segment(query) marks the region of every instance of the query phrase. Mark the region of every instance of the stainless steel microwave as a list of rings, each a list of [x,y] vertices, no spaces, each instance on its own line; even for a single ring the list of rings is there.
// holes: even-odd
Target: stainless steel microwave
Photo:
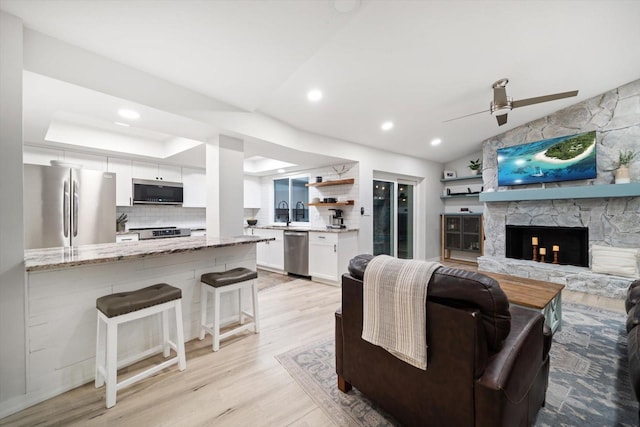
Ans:
[[[133,204],[154,204],[183,205],[183,183],[137,179],[132,179],[133,191]]]

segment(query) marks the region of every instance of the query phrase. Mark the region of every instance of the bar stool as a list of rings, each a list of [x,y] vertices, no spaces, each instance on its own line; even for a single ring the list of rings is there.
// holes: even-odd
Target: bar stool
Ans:
[[[186,368],[181,300],[181,290],[165,283],[161,283],[131,292],[122,292],[101,297],[96,300],[97,314],[97,331],[95,387],[101,387],[106,382],[106,408],[112,408],[116,402],[116,391],[132,384],[176,363],[181,372]],[[117,382],[117,359],[118,325],[130,321],[153,315],[161,312],[162,328],[162,346],[164,358],[169,357],[171,347],[178,355],[120,382]],[[176,343],[169,340],[169,322],[168,313],[173,308],[175,312],[176,336]],[[106,328],[106,334],[102,331]]]
[[[201,325],[199,339],[203,340],[207,332],[212,335],[213,339],[212,348],[214,352],[218,351],[220,340],[246,330],[253,330],[254,333],[259,333],[259,314],[257,292],[257,272],[246,268],[239,267],[227,271],[221,272],[206,273],[201,276]],[[240,325],[220,335],[220,298],[223,293],[238,291],[239,304],[238,302],[239,320]],[[253,313],[244,312],[242,308],[243,290],[251,287],[252,293]],[[209,293],[212,293],[214,298],[213,309],[213,320],[211,324],[207,324],[207,301]],[[245,324],[245,317],[249,317],[251,322]]]

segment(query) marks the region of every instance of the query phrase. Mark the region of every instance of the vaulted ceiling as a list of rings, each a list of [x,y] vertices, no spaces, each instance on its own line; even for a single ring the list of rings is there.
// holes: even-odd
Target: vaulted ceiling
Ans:
[[[640,78],[640,1],[539,1],[261,0],[232,1],[172,0],[156,1],[0,0],[0,9],[23,19],[26,27],[96,53],[248,111],[263,113],[303,130],[441,162],[452,160],[479,149],[479,143],[484,139]],[[445,123],[448,119],[488,109],[493,81],[508,76],[507,94],[518,99],[578,89],[578,97],[518,108],[510,113],[507,125],[499,127],[489,112]],[[312,87],[322,90],[324,97],[318,102],[310,103],[305,96]],[[380,127],[384,121],[394,121],[394,128],[385,132]],[[429,143],[436,137],[443,141],[438,147]]]

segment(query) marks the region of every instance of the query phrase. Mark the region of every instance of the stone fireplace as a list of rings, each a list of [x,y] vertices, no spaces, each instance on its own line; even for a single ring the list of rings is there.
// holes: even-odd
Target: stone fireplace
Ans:
[[[506,225],[506,233],[505,256],[509,258],[527,260],[534,260],[538,262],[554,263],[566,265],[589,267],[589,260],[588,227],[561,227]],[[543,247],[546,253],[544,262],[540,254]],[[533,252],[535,242],[536,251],[535,258]]]
[[[478,258],[479,270],[501,273],[564,284],[569,289],[612,297],[623,298],[630,283],[634,279],[604,274],[594,273],[590,270],[589,250],[593,244],[621,247],[640,247],[640,197],[627,198],[575,199],[560,200],[520,201],[486,203],[484,212],[485,242],[484,256]],[[564,253],[565,249],[580,253],[581,261],[573,265],[563,260],[558,264],[552,264],[552,247],[555,243],[560,247],[560,254]],[[571,230],[582,229],[586,235],[586,241],[578,244],[582,247],[577,250],[577,243],[557,243],[559,230]],[[547,248],[546,263],[532,261],[531,237],[534,237],[531,230],[535,230],[540,243]],[[520,248],[512,248],[513,242],[507,243],[507,228],[514,229],[522,234]],[[508,257],[507,245],[510,251],[522,252],[521,256]]]
[[[592,272],[590,254],[593,244],[625,248],[640,248],[640,157],[631,164],[632,183],[613,185],[613,171],[617,167],[619,154],[623,150],[637,150],[640,137],[640,79],[628,84],[483,141],[483,184],[486,191],[479,197],[485,204],[483,221],[485,238],[484,255],[478,259],[479,270],[513,275],[564,284],[567,289],[623,299],[632,278]],[[574,134],[596,130],[597,178],[590,180],[562,182],[531,186],[497,187],[497,149],[560,136]],[[560,246],[560,256],[567,251],[580,253],[580,262],[543,263],[532,261],[531,234],[521,230],[520,243],[508,242],[507,226],[524,227],[534,227],[547,249],[547,262],[552,256],[551,249],[554,244]],[[578,228],[587,229],[586,241],[577,248],[553,241],[560,236],[553,233],[546,235],[547,227],[556,227],[560,230]],[[507,252],[521,252],[513,258]]]

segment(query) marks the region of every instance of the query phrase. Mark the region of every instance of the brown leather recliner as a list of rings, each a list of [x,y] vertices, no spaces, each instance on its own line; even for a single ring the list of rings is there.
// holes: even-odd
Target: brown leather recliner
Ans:
[[[495,280],[478,273],[443,267],[435,271],[428,286],[427,319],[428,366],[424,371],[398,359],[387,351],[362,339],[362,277],[370,256],[361,255],[351,261],[348,274],[342,276],[342,307],[336,313],[336,368],[339,388],[346,393],[354,386],[405,426],[529,426],[533,424],[540,407],[544,405],[549,373],[549,350],[551,343],[551,331],[544,326],[544,318],[539,312],[509,304],[505,295]]]

